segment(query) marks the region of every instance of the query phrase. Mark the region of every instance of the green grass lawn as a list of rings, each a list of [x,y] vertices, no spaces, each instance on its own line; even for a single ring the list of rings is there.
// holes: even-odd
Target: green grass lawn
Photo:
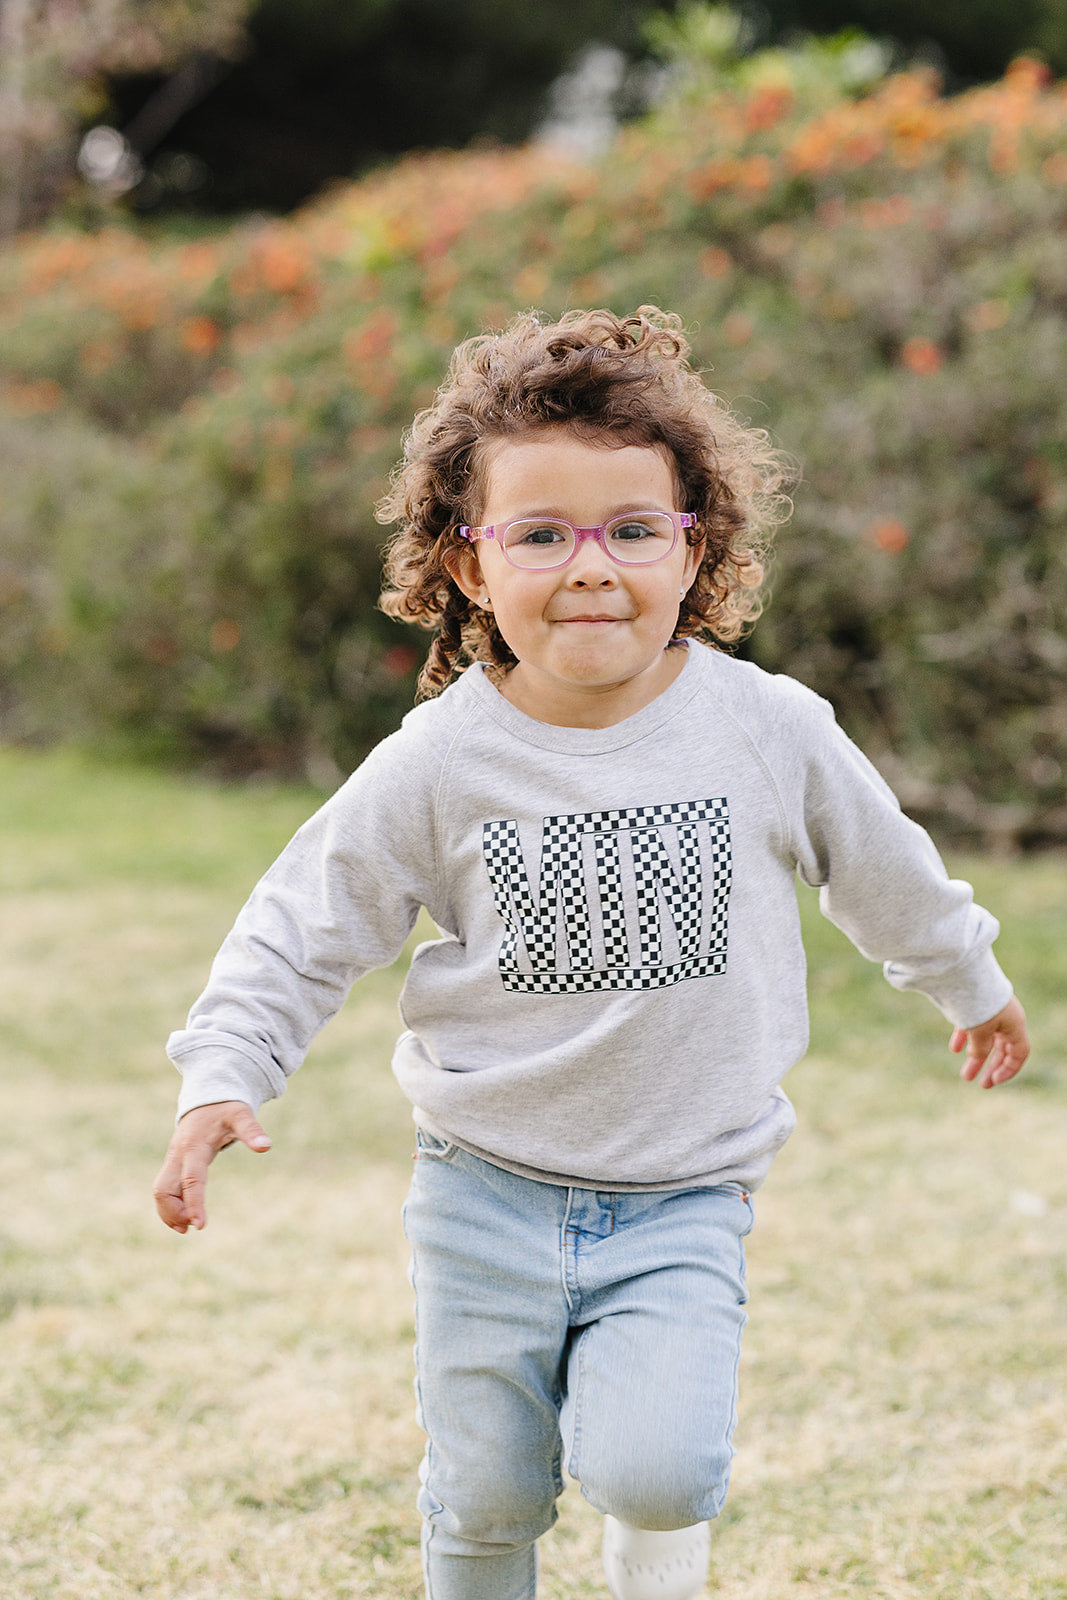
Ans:
[[[290,1094],[263,1113],[276,1145],[267,1157],[227,1151],[212,1171],[207,1232],[178,1238],[156,1221],[149,1191],[171,1128],[177,1080],[161,1045],[181,1021],[246,891],[315,802],[311,793],[267,788],[223,789],[58,754],[0,753],[0,1028],[5,1136],[0,1144],[5,1215],[0,1223],[0,1598],[10,1600],[326,1600],[421,1596],[413,1499],[421,1439],[411,1413],[411,1307],[398,1214],[410,1167],[410,1116],[389,1071],[400,969],[370,976],[319,1041]],[[1067,1188],[1062,951],[1067,945],[1067,860],[957,863],[1005,925],[998,949],[1032,1015],[1036,1057],[1017,1083],[987,1094],[958,1082],[946,1024],[921,997],[895,995],[804,898],[811,963],[813,1050],[788,1081],[801,1124],[759,1196],[749,1258],[752,1295],[733,1492],[715,1534],[711,1594],[730,1600],[1063,1600],[1067,1579],[1064,1519]],[[546,1600],[602,1596],[597,1519],[570,1488],[543,1553]]]

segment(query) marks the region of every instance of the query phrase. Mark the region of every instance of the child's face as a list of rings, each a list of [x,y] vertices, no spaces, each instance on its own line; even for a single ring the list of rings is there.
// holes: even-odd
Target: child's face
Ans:
[[[492,607],[499,630],[518,661],[501,685],[505,698],[539,720],[570,726],[608,726],[651,702],[672,682],[684,664],[684,653],[665,650],[676,627],[681,597],[692,582],[703,554],[680,534],[669,556],[651,565],[625,567],[612,560],[596,540],[586,539],[566,566],[543,572],[513,567],[494,540],[481,540],[459,558],[455,579],[469,598]],[[487,456],[481,523],[488,526],[531,516],[555,516],[581,527],[597,526],[626,511],[680,511],[674,472],[667,456],[657,448],[585,440],[561,426],[494,443]]]

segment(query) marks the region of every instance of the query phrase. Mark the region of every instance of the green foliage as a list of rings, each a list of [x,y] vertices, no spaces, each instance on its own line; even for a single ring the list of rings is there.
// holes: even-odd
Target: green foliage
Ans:
[[[828,696],[919,815],[966,838],[1027,843],[1067,837],[1067,645],[1064,640],[1067,401],[1063,394],[1067,97],[1034,63],[1018,62],[1002,83],[947,99],[925,73],[895,74],[860,92],[839,74],[856,41],[735,55],[704,58],[650,119],[623,132],[600,165],[585,168],[537,149],[412,158],[283,222],[247,225],[192,243],[121,232],[32,236],[0,263],[4,467],[0,467],[0,714],[8,738],[87,731],[233,769],[344,771],[410,704],[420,642],[374,610],[381,534],[372,512],[413,411],[431,398],[455,341],[522,308],[605,304],[624,313],[649,300],[682,313],[711,384],[800,458],[804,476],[772,570],[772,604],[746,648],[766,667],[791,672]],[[695,10],[678,17],[679,39],[700,20]]]
[[[729,89],[744,94],[770,89],[788,92],[793,103],[813,113],[844,97],[855,97],[870,91],[889,72],[892,48],[851,27],[826,37],[808,36],[793,44],[752,50],[757,28],[745,16],[726,6],[688,0],[676,13],[653,12],[642,30],[648,47],[669,67],[669,78],[656,119],[662,124],[673,114],[683,116]]]
[[[744,44],[752,31],[740,14],[727,7],[703,4],[698,0],[687,0],[676,13],[653,12],[646,21],[643,30],[645,38],[651,49],[664,60],[692,73],[733,65],[741,55]]]
[[[918,49],[928,54],[932,47],[942,55],[947,70],[958,80],[988,80],[998,75],[1015,55],[1036,50],[1057,72],[1067,71],[1067,7],[1062,0],[942,0],[934,7],[925,0],[760,0],[757,11],[762,28],[778,36],[800,28],[830,33],[849,25],[897,41],[908,52]]]

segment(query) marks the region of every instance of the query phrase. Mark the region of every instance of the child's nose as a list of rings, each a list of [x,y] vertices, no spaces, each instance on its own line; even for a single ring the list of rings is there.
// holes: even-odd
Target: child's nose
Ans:
[[[616,582],[616,570],[615,565],[596,539],[589,538],[582,540],[568,568],[568,580],[576,586],[600,586]]]

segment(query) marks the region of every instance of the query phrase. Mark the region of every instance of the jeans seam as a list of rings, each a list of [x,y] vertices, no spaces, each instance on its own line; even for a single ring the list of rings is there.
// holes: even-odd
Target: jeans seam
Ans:
[[[574,1187],[569,1187],[567,1191],[567,1201],[560,1229],[560,1262],[561,1284],[569,1312],[573,1314],[576,1309],[568,1281],[568,1242],[570,1218],[574,1200]]]
[[[574,1359],[575,1365],[575,1389],[573,1407],[573,1422],[568,1470],[577,1483],[582,1481],[579,1462],[582,1427],[582,1404],[584,1392],[584,1348],[588,1329],[583,1329],[578,1338]]]
[[[715,1518],[720,1515],[729,1491],[730,1467],[734,1453],[733,1441],[738,1419],[738,1390],[742,1340],[748,1317],[743,1308],[747,1301],[740,1301],[741,1314],[738,1320],[735,1338],[733,1366],[733,1389],[730,1418],[726,1437],[729,1456],[723,1481],[719,1493],[713,1500]],[[741,1273],[740,1282],[744,1287],[744,1245],[742,1236],[738,1241]]]

